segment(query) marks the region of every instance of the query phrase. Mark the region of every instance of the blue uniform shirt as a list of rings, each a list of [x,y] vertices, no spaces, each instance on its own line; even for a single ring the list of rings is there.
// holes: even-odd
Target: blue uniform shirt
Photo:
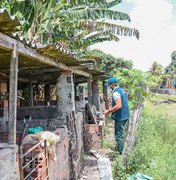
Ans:
[[[116,104],[116,100],[119,98],[121,98],[122,106],[122,108],[117,110],[118,111],[112,112],[112,114],[111,118],[116,121],[121,121],[129,119],[130,116],[128,104],[128,100],[126,92],[120,87],[118,87],[114,89],[112,97],[112,106],[113,108]]]

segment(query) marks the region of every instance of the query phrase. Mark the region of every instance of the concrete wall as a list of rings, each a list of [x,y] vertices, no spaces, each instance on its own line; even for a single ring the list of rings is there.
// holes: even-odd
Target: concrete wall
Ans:
[[[75,162],[75,171],[76,177],[77,179],[82,168],[82,158],[81,160],[82,156],[81,158],[83,151],[83,113],[79,112],[76,115],[76,124],[77,140],[77,147],[78,145],[77,152],[77,158]]]
[[[17,120],[23,120],[25,116],[31,116],[33,120],[34,119],[46,119],[57,118],[59,116],[58,109],[56,106],[35,106],[31,107],[21,107],[17,109]]]
[[[54,131],[58,128],[62,126],[66,125],[66,117],[64,116],[60,116],[60,117],[52,119],[32,119],[29,123],[28,128],[38,127],[39,126],[43,128],[43,130],[48,131]],[[24,128],[24,124],[25,125],[23,120],[18,120],[17,123],[17,131],[19,132],[23,132]]]
[[[58,116],[56,112],[55,114],[56,109],[54,108],[44,107],[35,107],[37,108],[32,107],[26,108],[28,107],[25,108],[20,109],[21,114],[17,117],[22,120],[17,120],[17,130],[18,132],[22,132],[24,128],[24,122],[22,119],[23,116],[28,115],[29,115],[31,111],[33,113],[32,117],[35,117],[36,119],[31,118],[33,119],[29,122],[28,128],[33,127],[41,126],[45,130],[53,131],[60,136],[61,140],[57,145],[56,150],[57,157],[57,161],[55,162],[52,160],[49,161],[49,169],[50,174],[49,175],[51,180],[69,180],[70,178],[70,168],[74,168],[75,175],[77,180],[82,167],[82,161],[81,157],[83,150],[83,113],[81,112],[76,113],[75,115],[76,141],[76,147],[74,159],[74,167],[70,167],[70,156],[69,151],[70,153],[69,144],[69,134],[67,128],[63,127],[67,127],[67,123],[66,118],[63,114],[63,116]],[[10,148],[8,151],[3,151],[2,154],[2,158],[0,157],[1,161],[2,160],[1,164],[5,164],[7,162],[7,167],[10,162],[12,158],[9,154],[13,152]],[[14,163],[11,163],[10,169],[11,168],[13,172],[15,170],[17,166],[14,161]],[[54,112],[53,114],[47,115],[47,111]],[[6,132],[6,136],[5,138],[7,143],[8,138]],[[42,114],[42,116],[38,116],[38,112]],[[19,133],[20,137],[22,136]],[[3,180],[7,180],[9,179],[5,179]],[[46,119],[41,119],[44,118]]]
[[[18,149],[17,145],[10,145],[3,143],[4,144],[0,144],[0,179],[3,180],[18,180],[20,179],[19,172],[19,168],[17,158]]]
[[[3,131],[7,131],[8,125],[8,108],[7,107],[5,108],[0,108],[0,129]]]

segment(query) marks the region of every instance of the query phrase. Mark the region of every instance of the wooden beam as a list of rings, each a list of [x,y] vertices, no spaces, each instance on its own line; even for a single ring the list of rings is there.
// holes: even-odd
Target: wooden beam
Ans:
[[[91,106],[92,104],[92,80],[90,76],[88,79],[88,102]]]
[[[23,55],[24,56],[28,57],[30,59],[34,59],[45,64],[47,64],[51,66],[57,67],[59,69],[65,70],[69,70],[76,74],[82,75],[83,76],[88,77],[91,75],[88,73],[75,68],[67,66],[67,65],[61,62],[59,62],[59,59],[49,57],[40,53],[36,50],[26,46],[22,43],[2,33],[0,33],[0,48],[8,50],[13,50],[13,45],[16,44],[18,45],[18,53]]]
[[[11,54],[10,71],[10,84],[9,101],[9,143],[12,144],[16,144],[16,125],[17,107],[17,92],[18,74],[18,59],[17,44],[14,44],[14,46],[13,50]]]
[[[108,86],[105,85],[106,81],[102,81],[103,89],[103,99],[105,103],[105,109],[108,110],[109,108],[108,94]]]
[[[50,84],[45,84],[44,95],[45,93],[45,104],[46,106],[50,106],[51,98],[51,88]]]
[[[9,37],[7,40],[6,36],[7,37],[9,36],[7,36],[2,33],[0,33],[0,47],[3,49],[8,50],[12,50],[13,48],[13,44],[10,40],[9,42]]]
[[[18,81],[20,82],[24,82],[29,83],[31,80],[30,80],[26,78],[22,78],[18,77]],[[9,79],[9,76],[8,77],[7,73],[0,73],[0,75],[8,79]],[[37,82],[33,80],[32,79],[32,83],[36,83]],[[8,73],[9,74],[9,70]]]
[[[87,77],[88,77],[92,76],[90,74],[86,72],[73,67],[70,67],[60,62],[59,64],[59,68],[63,70],[70,70],[72,73],[80,75]]]
[[[92,104],[95,105],[97,110],[100,111],[100,102],[99,87],[98,80],[93,80],[92,83]]]

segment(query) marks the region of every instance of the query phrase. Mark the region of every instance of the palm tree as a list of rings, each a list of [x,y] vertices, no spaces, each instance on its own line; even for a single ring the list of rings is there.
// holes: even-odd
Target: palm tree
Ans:
[[[162,65],[161,65],[156,61],[154,61],[150,69],[150,73],[151,72],[153,76],[162,76],[163,74],[164,69]]]

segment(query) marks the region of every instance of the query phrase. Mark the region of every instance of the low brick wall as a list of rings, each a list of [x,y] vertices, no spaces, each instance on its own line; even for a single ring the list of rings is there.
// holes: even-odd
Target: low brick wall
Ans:
[[[75,174],[76,179],[78,179],[82,166],[82,161],[81,157],[83,149],[83,112],[79,112],[75,114],[75,134],[76,144],[74,152],[74,167],[71,166],[70,161],[70,146],[69,148],[70,135],[66,127],[67,127],[66,117],[64,116],[60,116],[56,118],[39,119],[41,118],[33,119],[32,120],[29,124],[28,128],[33,127],[39,126],[43,127],[44,130],[48,130],[54,132],[59,135],[61,139],[59,143],[57,144],[56,149],[57,161],[49,160],[49,179],[54,180],[69,180],[71,176],[71,171],[70,169],[72,168]],[[21,132],[16,134],[18,138],[16,142],[20,141],[21,133],[22,132],[24,128],[24,124],[23,120],[18,120],[17,123],[17,131]],[[0,141],[6,141],[7,143],[8,137],[8,133],[6,132],[1,132],[1,136]],[[10,169],[14,169],[15,165],[11,163],[12,168]],[[2,164],[7,162],[2,158]]]
[[[84,136],[83,134],[84,143],[84,150],[87,151],[91,150],[92,149],[96,149],[101,148],[101,146],[104,134],[104,120],[103,118],[99,120],[98,119],[98,124],[85,124],[83,127]]]
[[[1,143],[0,146],[0,179],[3,180],[18,180],[20,179],[19,170],[19,165],[17,156],[18,150],[18,149],[17,145],[9,145],[5,143]]]
[[[69,136],[67,132],[66,128],[59,128],[54,132],[59,135],[61,139],[59,143],[57,144],[56,149],[57,161],[49,160],[49,179],[54,180],[69,180],[70,175],[70,171],[69,154]]]
[[[83,122],[83,115],[81,112],[74,115],[76,116],[76,120],[77,144],[76,152],[75,156],[77,157],[74,162],[75,166],[73,167],[71,167],[69,153],[69,135],[68,131],[66,127],[61,128],[61,127],[54,131],[57,135],[59,135],[61,139],[59,143],[57,144],[56,149],[57,161],[55,162],[52,160],[49,161],[49,178],[52,180],[69,180],[70,178],[71,168],[73,168],[76,178],[77,179],[78,179],[82,166],[81,154],[83,150],[83,132],[82,128]]]

